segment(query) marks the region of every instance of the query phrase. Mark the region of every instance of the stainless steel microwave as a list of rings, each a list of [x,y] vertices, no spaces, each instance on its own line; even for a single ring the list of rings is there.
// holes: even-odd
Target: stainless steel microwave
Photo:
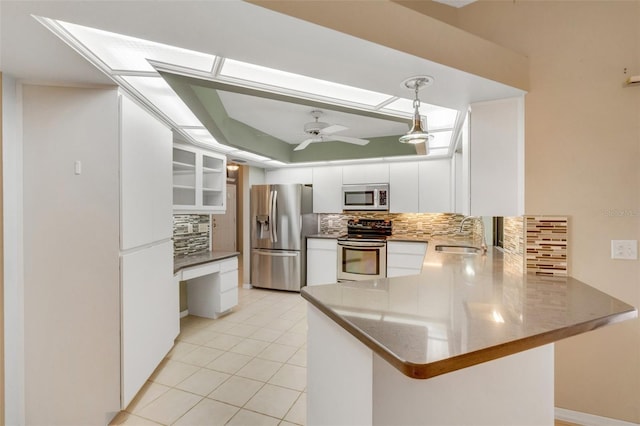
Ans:
[[[371,184],[369,185],[343,185],[342,190],[342,206],[343,210],[368,210],[389,211],[389,184]]]

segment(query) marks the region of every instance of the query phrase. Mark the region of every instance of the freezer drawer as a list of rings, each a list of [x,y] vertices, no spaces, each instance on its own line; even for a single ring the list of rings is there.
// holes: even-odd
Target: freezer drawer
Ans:
[[[253,249],[251,263],[251,284],[255,287],[294,291],[300,291],[301,285],[301,274],[302,268],[301,253],[298,251],[290,251],[259,249]]]

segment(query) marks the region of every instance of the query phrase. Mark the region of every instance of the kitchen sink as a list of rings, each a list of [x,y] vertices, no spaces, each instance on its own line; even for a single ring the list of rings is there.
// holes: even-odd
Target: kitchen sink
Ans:
[[[482,251],[480,248],[471,246],[453,245],[436,245],[434,250],[445,253],[466,254],[477,254]]]

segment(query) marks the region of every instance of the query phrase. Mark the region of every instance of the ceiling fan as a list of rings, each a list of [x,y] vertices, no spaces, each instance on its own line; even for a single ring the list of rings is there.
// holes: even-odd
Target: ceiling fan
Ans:
[[[332,141],[337,141],[360,145],[365,145],[369,143],[369,140],[345,136],[335,135],[333,134],[342,131],[347,130],[347,127],[340,125],[331,125],[325,122],[318,122],[319,118],[322,116],[323,112],[319,110],[313,110],[310,114],[315,118],[315,122],[309,122],[304,125],[304,132],[312,136],[299,144],[294,148],[294,151],[304,150],[308,145],[315,142]]]

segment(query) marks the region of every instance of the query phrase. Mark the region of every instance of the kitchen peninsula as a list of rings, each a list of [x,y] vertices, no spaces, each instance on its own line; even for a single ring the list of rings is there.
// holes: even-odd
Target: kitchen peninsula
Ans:
[[[487,254],[454,254],[436,251],[437,241],[430,241],[420,275],[305,287],[301,295],[310,302],[308,317],[308,425],[383,425],[387,424],[458,425],[529,425],[554,424],[554,367],[553,342],[613,323],[637,317],[637,309],[570,277],[554,277],[525,274],[504,259],[505,253],[490,248]]]

